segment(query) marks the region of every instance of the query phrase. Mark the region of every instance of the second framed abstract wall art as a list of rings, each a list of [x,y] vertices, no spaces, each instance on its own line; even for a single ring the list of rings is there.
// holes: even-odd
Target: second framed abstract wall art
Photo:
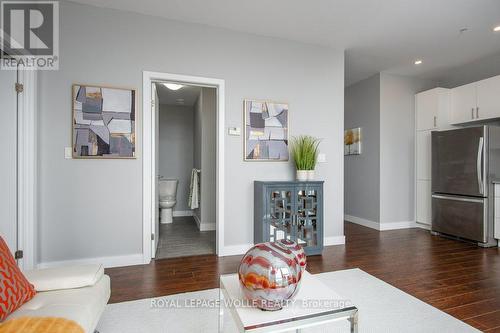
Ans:
[[[245,130],[244,155],[245,161],[288,161],[289,157],[288,142],[288,104],[276,102],[257,100],[244,100],[244,107]]]

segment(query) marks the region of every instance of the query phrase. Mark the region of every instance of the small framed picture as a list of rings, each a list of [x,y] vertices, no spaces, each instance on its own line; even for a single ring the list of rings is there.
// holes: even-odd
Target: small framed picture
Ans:
[[[345,130],[344,135],[344,155],[360,155],[362,150],[362,138],[361,134],[362,132],[360,127],[356,128],[350,129]]]

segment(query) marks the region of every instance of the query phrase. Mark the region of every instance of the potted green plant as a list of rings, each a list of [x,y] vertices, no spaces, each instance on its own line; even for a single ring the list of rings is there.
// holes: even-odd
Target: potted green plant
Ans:
[[[297,137],[293,137],[291,141],[291,154],[294,160],[296,168],[296,176],[298,181],[313,180],[314,178],[314,172],[317,160],[319,149],[318,150],[320,141],[319,139],[309,135],[302,135]]]

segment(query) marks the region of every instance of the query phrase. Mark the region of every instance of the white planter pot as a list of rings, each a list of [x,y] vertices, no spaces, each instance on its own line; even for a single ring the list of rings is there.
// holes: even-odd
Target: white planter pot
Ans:
[[[307,180],[310,181],[314,180],[315,176],[315,170],[308,170],[307,173]]]
[[[296,177],[297,181],[307,181],[308,177],[308,171],[306,170],[296,170]]]

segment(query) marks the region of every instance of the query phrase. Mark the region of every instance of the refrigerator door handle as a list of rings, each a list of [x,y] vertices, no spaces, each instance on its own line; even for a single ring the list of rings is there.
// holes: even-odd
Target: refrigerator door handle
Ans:
[[[480,194],[484,195],[483,173],[482,170],[483,149],[484,145],[484,138],[480,136],[479,141],[477,157],[477,181],[478,179],[479,190]]]
[[[478,203],[482,203],[485,201],[482,199],[471,198],[461,197],[450,196],[444,195],[440,195],[434,194],[433,193],[432,198],[438,199],[455,201],[466,202]]]

